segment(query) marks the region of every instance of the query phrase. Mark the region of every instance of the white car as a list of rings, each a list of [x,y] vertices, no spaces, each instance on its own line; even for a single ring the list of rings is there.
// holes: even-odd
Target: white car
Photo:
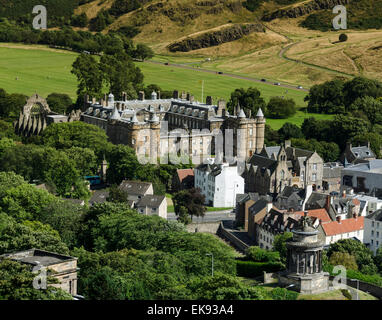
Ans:
[[[300,85],[296,88],[301,89],[302,89],[304,88]]]

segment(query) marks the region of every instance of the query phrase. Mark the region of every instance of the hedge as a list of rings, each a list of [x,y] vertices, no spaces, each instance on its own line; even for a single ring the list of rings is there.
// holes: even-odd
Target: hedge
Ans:
[[[263,272],[277,272],[282,270],[285,268],[283,264],[278,262],[256,262],[250,261],[236,260],[237,274],[237,276],[252,278],[257,277],[263,275]]]
[[[378,274],[370,275],[364,274],[358,271],[357,271],[349,269],[347,271],[346,277],[349,279],[357,279],[364,282],[376,285],[382,287],[382,277]],[[333,273],[333,267],[332,265],[328,265],[323,268],[323,270],[329,272],[331,276],[332,275],[337,275]]]

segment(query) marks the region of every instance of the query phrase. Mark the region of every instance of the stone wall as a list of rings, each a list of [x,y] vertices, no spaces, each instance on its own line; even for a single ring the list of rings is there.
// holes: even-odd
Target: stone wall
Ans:
[[[249,246],[239,239],[230,232],[224,228],[223,223],[221,222],[218,229],[217,234],[222,238],[227,241],[239,251],[239,252],[244,253],[246,252],[249,247]]]
[[[220,224],[220,222],[208,222],[204,223],[193,223],[186,226],[187,231],[192,233],[199,232],[216,234],[219,228]]]

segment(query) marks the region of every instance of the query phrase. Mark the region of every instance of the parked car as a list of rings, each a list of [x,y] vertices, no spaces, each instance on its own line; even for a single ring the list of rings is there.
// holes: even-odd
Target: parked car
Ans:
[[[273,84],[279,86],[281,85],[279,82],[277,82],[275,83]]]
[[[301,89],[302,89],[304,88],[300,85],[296,88]]]
[[[168,65],[170,64],[167,62],[163,64]]]
[[[223,74],[223,72],[219,71],[218,74]]]
[[[266,79],[261,79],[262,82],[266,82]]]

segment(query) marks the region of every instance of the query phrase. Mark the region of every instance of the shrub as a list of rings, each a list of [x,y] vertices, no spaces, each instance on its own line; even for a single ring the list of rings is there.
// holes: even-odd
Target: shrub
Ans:
[[[348,36],[345,34],[340,34],[339,39],[340,42],[346,42],[348,40]]]
[[[246,253],[246,259],[256,262],[279,262],[280,260],[280,256],[278,252],[264,250],[257,246],[253,246],[249,248],[248,249]]]
[[[263,275],[263,272],[276,272],[280,271],[284,269],[284,265],[282,263],[278,262],[258,262],[238,260],[236,262],[237,272],[237,276],[253,278],[256,277]]]

